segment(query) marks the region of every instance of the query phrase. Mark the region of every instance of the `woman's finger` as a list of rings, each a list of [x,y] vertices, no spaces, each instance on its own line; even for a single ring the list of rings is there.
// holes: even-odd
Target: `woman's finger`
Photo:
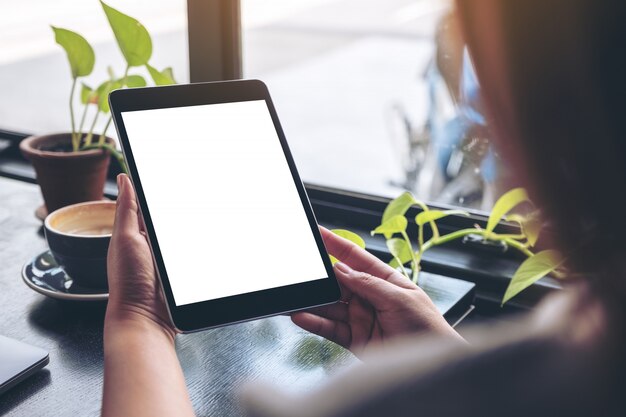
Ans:
[[[394,308],[399,301],[398,298],[402,290],[396,285],[383,279],[373,276],[370,274],[354,270],[344,263],[338,261],[335,265],[336,275],[341,284],[348,288],[356,295],[368,302],[372,307],[378,311],[383,311]]]
[[[406,288],[412,284],[409,280],[400,273],[365,250],[348,240],[333,233],[329,230],[320,226],[320,230],[326,247],[329,253],[345,264],[349,265],[352,269],[365,272],[369,274],[389,281],[396,285]]]
[[[340,321],[335,321],[306,312],[299,312],[291,314],[291,318],[294,323],[303,329],[332,341],[346,348],[349,348],[351,339],[351,333],[348,324]]]

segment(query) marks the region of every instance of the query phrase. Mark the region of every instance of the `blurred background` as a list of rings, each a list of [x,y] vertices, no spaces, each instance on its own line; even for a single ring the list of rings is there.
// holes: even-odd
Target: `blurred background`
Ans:
[[[487,211],[510,182],[498,154],[489,143],[490,133],[480,104],[480,91],[448,0],[241,0],[241,41],[244,78],[259,78],[267,83],[304,182],[346,190],[394,198],[404,189],[412,191],[419,199],[442,206],[459,206]],[[97,0],[25,0],[20,2],[0,0],[0,129],[26,133],[45,133],[69,131],[68,103],[71,80],[64,52],[54,41],[50,24],[79,31],[96,49],[96,71],[84,81],[94,87],[106,77],[108,65],[121,76],[125,65]],[[110,0],[109,4],[140,20],[153,36],[153,64],[159,68],[172,66],[178,83],[189,82],[188,25],[187,0]]]

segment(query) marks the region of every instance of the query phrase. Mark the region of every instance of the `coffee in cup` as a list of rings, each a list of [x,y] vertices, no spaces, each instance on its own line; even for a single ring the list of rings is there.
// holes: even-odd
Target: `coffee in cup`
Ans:
[[[75,204],[61,208],[49,214],[44,221],[44,228],[45,236],[51,252],[58,263],[72,279],[78,285],[95,288],[107,288],[106,258],[114,222],[116,205],[113,201],[95,201]]]

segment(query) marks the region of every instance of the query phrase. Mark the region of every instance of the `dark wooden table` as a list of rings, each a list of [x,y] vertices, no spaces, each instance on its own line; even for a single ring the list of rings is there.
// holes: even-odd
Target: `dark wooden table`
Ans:
[[[47,248],[41,229],[41,221],[35,218],[34,210],[42,202],[38,186],[0,177],[0,334],[46,349],[50,354],[50,363],[46,368],[0,397],[0,415],[41,416],[82,416],[99,414],[101,402],[103,359],[102,338],[103,319],[106,305],[102,302],[69,302],[50,299],[33,291],[21,281],[22,264]],[[303,392],[318,386],[335,370],[355,361],[350,353],[333,344],[300,330],[286,317],[275,317],[189,335],[180,335],[177,339],[177,352],[183,367],[191,397],[198,415],[231,416],[240,414],[236,392],[243,383],[252,380],[267,380],[288,391]]]

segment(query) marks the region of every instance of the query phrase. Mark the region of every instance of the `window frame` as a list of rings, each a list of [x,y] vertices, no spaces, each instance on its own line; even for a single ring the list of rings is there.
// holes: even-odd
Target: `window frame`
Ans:
[[[242,33],[240,0],[187,0],[188,34],[190,81],[193,83],[197,82],[229,80],[242,78]]]
[[[497,253],[475,244],[454,242],[447,245],[433,248],[423,256],[422,266],[424,271],[462,279],[476,283],[476,306],[481,315],[496,316],[506,313],[530,309],[547,294],[561,287],[557,281],[549,277],[542,279],[500,308],[500,300],[513,274],[522,258],[511,252]],[[242,36],[240,0],[187,0],[189,64],[191,82],[226,80],[242,78]],[[304,183],[319,223],[326,226],[346,228],[359,233],[366,238],[368,250],[383,260],[388,261],[391,257],[381,236],[369,237],[369,232],[378,224],[389,199],[381,197],[323,186]],[[0,176],[36,183],[34,170],[19,152],[19,143],[28,133],[0,130],[0,138],[8,145],[0,149]],[[485,228],[487,217],[479,212],[473,212],[470,217],[458,216],[449,216],[437,222],[444,233],[477,225]],[[112,162],[104,194],[115,199],[117,191],[114,180],[119,170],[116,164]],[[515,225],[501,221],[495,231],[516,233],[520,229]],[[407,214],[410,220],[420,212],[415,206]],[[450,208],[432,204],[435,209]],[[416,228],[414,222],[410,221],[410,228]]]

